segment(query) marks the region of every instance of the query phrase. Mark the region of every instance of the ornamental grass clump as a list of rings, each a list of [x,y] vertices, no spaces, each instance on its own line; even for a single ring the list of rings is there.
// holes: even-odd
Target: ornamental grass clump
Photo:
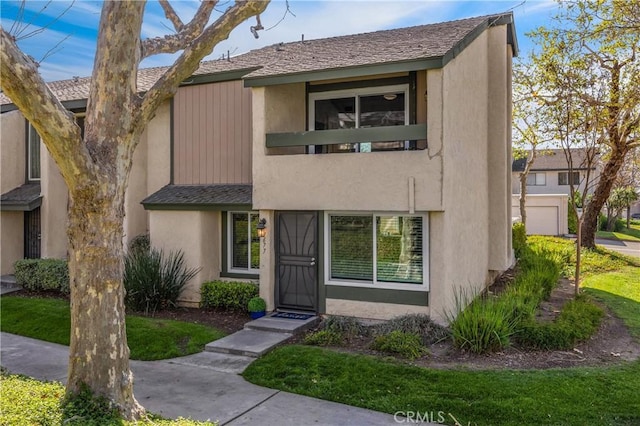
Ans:
[[[153,314],[158,310],[175,307],[180,294],[187,283],[199,272],[199,268],[187,268],[183,251],[171,252],[167,255],[161,250],[151,248],[130,250],[125,257],[124,285],[126,290],[125,304],[130,309],[147,314]]]

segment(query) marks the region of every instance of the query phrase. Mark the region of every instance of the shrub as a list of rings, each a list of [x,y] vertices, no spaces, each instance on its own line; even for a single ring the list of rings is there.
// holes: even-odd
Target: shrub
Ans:
[[[186,283],[198,273],[199,269],[186,267],[183,252],[170,252],[167,257],[162,250],[152,248],[148,250],[130,250],[125,258],[124,284],[126,291],[125,303],[130,309],[152,314],[160,309],[164,309],[170,306],[176,306],[177,300]]]
[[[526,229],[524,223],[519,222],[512,225],[512,237],[513,247],[516,258],[520,258],[523,252],[527,246],[527,240]]]
[[[19,285],[26,289],[38,291],[39,290],[54,290],[65,294],[69,294],[69,278],[67,261],[59,259],[24,259],[16,261],[14,265],[16,280]]]
[[[303,343],[308,345],[327,346],[339,346],[343,343],[344,339],[341,333],[336,331],[327,329],[323,329],[309,334],[305,337]]]
[[[108,424],[116,424],[120,423],[120,416],[116,409],[110,406],[109,401],[103,397],[95,396],[87,386],[83,384],[78,394],[65,397],[61,404],[63,411],[64,424],[72,424],[92,426],[96,426]]]
[[[523,323],[517,334],[517,339],[522,345],[538,349],[551,350],[563,350],[570,349],[577,343],[591,337],[598,329],[604,312],[587,297],[583,295],[566,303],[556,320],[552,322],[536,322],[533,318]]]
[[[573,209],[569,200],[568,203],[568,210],[567,208],[568,214],[568,219],[567,217],[568,223],[568,233],[571,234],[577,234],[577,230],[578,220],[576,212]]]
[[[150,251],[151,249],[150,238],[149,234],[140,234],[132,239],[129,244],[128,249],[129,252],[136,251]]]
[[[258,295],[258,287],[255,283],[239,282],[214,281],[204,283],[201,287],[201,302],[203,307],[208,308],[216,308],[247,312],[249,300]]]
[[[513,299],[502,300],[491,298],[480,298],[475,300],[461,312],[457,316],[450,325],[454,343],[459,349],[466,349],[476,353],[481,353],[503,349],[510,344],[510,336],[515,332],[516,321],[513,317]]]
[[[372,349],[382,352],[396,354],[411,360],[415,359],[427,354],[428,352],[427,348],[423,345],[421,337],[415,333],[407,333],[397,330],[383,335],[377,336],[371,346]]]
[[[408,314],[393,318],[379,325],[375,326],[375,330],[376,334],[387,334],[393,331],[400,331],[406,333],[418,334],[426,345],[434,343],[447,337],[451,334],[447,328],[433,322],[428,315],[418,314]]]
[[[254,297],[249,300],[247,307],[249,312],[264,312],[266,309],[266,304],[265,300],[260,297]]]
[[[365,336],[369,334],[369,328],[364,325],[355,317],[341,316],[328,316],[324,321],[323,325],[324,329],[337,333],[344,337]]]

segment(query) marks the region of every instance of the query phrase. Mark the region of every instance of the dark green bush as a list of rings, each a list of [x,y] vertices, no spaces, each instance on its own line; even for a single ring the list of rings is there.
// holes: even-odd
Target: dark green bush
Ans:
[[[124,285],[126,290],[125,302],[127,307],[133,310],[152,314],[157,311],[172,306],[176,306],[177,300],[184,286],[200,271],[196,268],[187,268],[182,251],[171,252],[166,257],[162,250],[152,248],[148,250],[141,249],[129,251],[125,258]]]
[[[68,425],[98,426],[103,425],[115,425],[122,424],[121,418],[117,410],[111,406],[108,400],[103,397],[95,396],[91,391],[88,386],[82,385],[79,393],[75,395],[65,397],[61,404],[63,411],[63,424]]]
[[[429,353],[428,352],[427,348],[423,345],[421,337],[415,333],[407,333],[397,330],[383,335],[377,336],[371,345],[371,348],[378,351],[393,354],[397,354],[408,359],[413,360]]]
[[[260,297],[254,297],[249,300],[247,307],[249,312],[264,312],[266,309],[266,304],[265,300]]]
[[[527,246],[527,238],[525,224],[518,222],[512,225],[512,242],[514,251],[516,258],[520,258],[523,252]]]
[[[67,261],[59,259],[25,259],[16,261],[14,265],[16,280],[19,285],[26,289],[38,291],[41,290],[53,290],[58,291],[64,294],[69,294],[69,277]]]
[[[458,348],[468,350],[475,353],[484,353],[503,349],[510,345],[510,337],[515,331],[516,321],[512,318],[513,310],[511,304],[495,298],[480,298],[475,300],[461,312],[457,316],[450,325],[454,343]]]
[[[578,299],[567,302],[554,322],[537,322],[532,318],[522,324],[517,334],[517,341],[524,346],[547,350],[564,350],[573,348],[575,344],[591,337],[598,329],[604,312],[588,298],[581,295]]]
[[[246,312],[249,300],[259,295],[258,287],[255,283],[239,282],[214,281],[204,283],[201,287],[201,302],[203,307],[210,308],[226,309]]]
[[[309,334],[305,337],[303,343],[308,345],[325,346],[339,346],[343,344],[344,339],[343,335],[337,331],[327,329],[323,329]]]

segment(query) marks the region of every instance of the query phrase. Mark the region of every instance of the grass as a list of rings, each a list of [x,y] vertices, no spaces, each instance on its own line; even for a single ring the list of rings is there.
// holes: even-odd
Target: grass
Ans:
[[[368,356],[341,353],[322,348],[292,345],[278,348],[250,365],[243,376],[252,383],[286,391],[390,413],[413,411],[450,413],[462,424],[520,425],[525,424],[548,425],[640,425],[640,360],[609,367],[581,367],[560,369],[515,371],[509,370],[476,371],[462,370],[442,370],[418,367],[395,361]],[[627,325],[634,336],[640,337],[640,261],[602,249],[585,252],[583,286],[590,294],[606,303]],[[561,261],[566,271],[571,271],[573,243],[567,240],[531,236],[529,242],[535,249],[543,246]],[[452,423],[449,416],[445,414],[446,421]]]
[[[640,242],[640,222],[636,221],[632,221],[630,224],[630,228],[625,227],[619,232],[598,231],[595,237],[600,238],[617,240],[624,241],[631,241]]]
[[[167,426],[196,426],[213,425],[217,423],[195,421],[185,419],[169,420],[153,415],[149,415],[149,419],[136,422],[124,421],[112,412],[102,412],[94,410],[90,412],[76,405],[75,409],[63,408],[63,400],[65,393],[65,388],[60,383],[52,382],[42,382],[22,376],[1,374],[0,383],[2,390],[2,398],[0,398],[0,426],[62,425],[79,426],[103,425],[108,426],[150,425]]]
[[[197,324],[171,320],[158,319],[128,315],[126,320],[128,342],[131,352],[130,359],[139,360],[158,360],[183,356],[202,351],[205,344],[223,337],[224,333],[213,328]],[[70,333],[70,314],[68,301],[58,299],[49,299],[27,298],[12,296],[2,296],[2,320],[0,324],[1,331],[65,345],[69,345]]]

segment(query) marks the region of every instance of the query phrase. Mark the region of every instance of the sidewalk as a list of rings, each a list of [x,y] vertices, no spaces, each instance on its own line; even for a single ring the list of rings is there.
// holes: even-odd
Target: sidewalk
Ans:
[[[266,388],[250,384],[234,371],[241,371],[251,360],[240,357],[204,352],[185,357],[161,361],[131,361],[131,368],[134,374],[134,387],[136,398],[147,410],[168,418],[184,417],[199,420],[219,421],[220,425],[232,426],[253,424],[274,425],[393,425],[398,424],[392,415]],[[0,333],[0,363],[11,373],[22,374],[42,380],[66,381],[68,358],[68,347],[6,333]]]

